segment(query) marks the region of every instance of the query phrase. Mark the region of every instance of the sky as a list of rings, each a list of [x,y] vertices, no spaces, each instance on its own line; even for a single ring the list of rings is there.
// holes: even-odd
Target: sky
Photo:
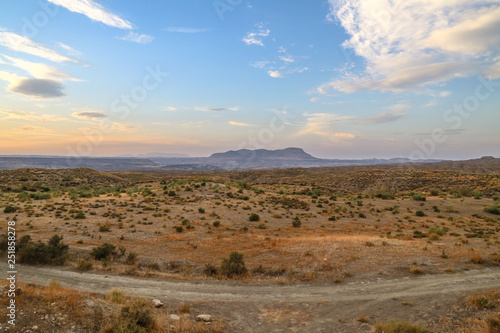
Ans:
[[[0,155],[119,156],[149,154],[186,154],[190,156],[208,156],[213,153],[241,149],[277,149],[299,147],[318,158],[360,158],[465,159],[491,155],[500,158],[500,1],[454,0],[170,0],[161,1],[99,0],[3,0],[0,6]]]

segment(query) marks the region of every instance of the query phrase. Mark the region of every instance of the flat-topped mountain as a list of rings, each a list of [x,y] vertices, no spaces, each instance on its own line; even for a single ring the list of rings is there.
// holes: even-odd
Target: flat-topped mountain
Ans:
[[[211,155],[208,159],[234,159],[247,160],[251,159],[258,160],[273,160],[277,159],[282,160],[319,160],[303,150],[304,149],[291,147],[292,148],[288,148],[275,150],[259,149],[255,150],[244,149],[233,151],[233,150],[222,153],[216,153]]]

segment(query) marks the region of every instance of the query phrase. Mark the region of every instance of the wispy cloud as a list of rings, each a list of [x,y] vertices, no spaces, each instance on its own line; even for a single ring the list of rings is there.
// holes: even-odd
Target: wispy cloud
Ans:
[[[310,69],[307,67],[301,67],[303,68],[298,68],[287,70],[288,71],[272,70],[268,71],[268,75],[271,77],[276,78],[281,78],[287,75],[297,73],[301,73],[305,71],[307,71]]]
[[[360,120],[360,124],[378,124],[394,122],[403,118],[406,117],[404,110],[412,108],[411,106],[402,102],[401,104],[397,104],[392,106],[388,108],[390,110],[382,112],[378,115]]]
[[[73,48],[67,45],[60,42],[58,44],[62,49],[66,50],[67,53],[72,56],[75,57],[81,56],[82,53],[80,51],[76,50]]]
[[[194,107],[195,110],[200,111],[216,112],[229,111],[237,111],[240,109],[237,107],[217,107],[213,108],[203,107]]]
[[[79,119],[89,120],[90,119],[107,118],[106,114],[100,111],[96,111],[91,109],[84,109],[80,111],[78,111],[73,113],[72,116]],[[77,109],[72,109],[75,110],[79,110]]]
[[[343,122],[349,120],[355,119],[355,116],[342,116],[334,114],[322,113],[313,113],[309,114],[303,114],[306,118],[306,123],[300,131],[295,134],[295,136],[301,136],[305,135],[310,134],[316,135],[328,138],[332,140],[347,139],[351,139],[355,138],[355,135],[351,133],[341,132],[332,129],[333,124]]]
[[[15,33],[4,31],[0,28],[0,45],[4,46],[12,50],[17,52],[21,52],[37,56],[51,61],[58,62],[71,61],[76,62],[76,61],[60,54],[55,51],[45,47],[40,44],[34,42],[28,38],[24,36],[19,35]]]
[[[255,45],[264,46],[263,41],[264,38],[269,36],[270,32],[270,30],[264,27],[264,24],[260,23],[256,25],[258,29],[247,33],[242,39],[243,42],[248,45]]]
[[[77,81],[77,79],[73,78],[68,74],[52,66],[46,64],[40,63],[36,63],[4,55],[1,55],[9,61],[4,63],[21,69],[25,71],[31,75],[36,78],[42,79],[63,80],[72,80]]]
[[[7,115],[1,120],[9,120],[7,119],[15,120],[17,119],[25,121],[39,122],[41,123],[50,122],[67,121],[67,118],[61,117],[51,114],[38,114],[34,112],[30,112],[14,110],[10,110],[0,109],[0,114]]]
[[[133,42],[141,44],[146,44],[150,43],[155,39],[153,38],[155,37],[144,34],[140,34],[135,32],[130,32],[126,35],[121,37],[115,37],[121,40]]]
[[[227,122],[231,125],[235,126],[246,127],[250,127],[254,125],[246,123],[231,121]]]
[[[132,29],[133,27],[131,23],[115,14],[112,13],[101,5],[91,0],[47,0],[54,4],[65,8],[73,12],[79,13],[85,15],[91,20],[103,23],[103,24],[121,29]]]
[[[210,29],[204,28],[200,28],[182,27],[169,27],[164,29],[165,31],[175,33],[186,33],[190,34],[201,33],[205,32],[210,31]]]
[[[342,46],[351,49],[366,61],[366,68],[362,74],[347,73],[344,77],[324,84],[318,88],[318,92],[325,94],[332,90],[350,93],[362,90],[386,90],[391,91],[419,89],[427,85],[445,82],[455,78],[464,77],[481,73],[490,74],[492,69],[485,69],[484,63],[494,65],[500,60],[495,60],[499,54],[500,34],[500,8],[497,1],[483,0],[473,1],[453,0],[449,1],[407,0],[388,1],[384,0],[365,1],[355,0],[329,0],[331,7],[330,19],[339,22],[351,37]]]

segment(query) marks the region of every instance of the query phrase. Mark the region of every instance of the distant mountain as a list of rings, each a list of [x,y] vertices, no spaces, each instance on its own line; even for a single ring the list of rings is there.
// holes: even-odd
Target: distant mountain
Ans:
[[[255,150],[243,149],[235,151],[229,151],[222,153],[216,153],[211,155],[208,159],[224,159],[247,160],[277,160],[275,159],[284,160],[320,160],[307,153],[301,148],[295,148],[291,147],[293,148],[288,148],[276,150],[271,150],[261,149]]]

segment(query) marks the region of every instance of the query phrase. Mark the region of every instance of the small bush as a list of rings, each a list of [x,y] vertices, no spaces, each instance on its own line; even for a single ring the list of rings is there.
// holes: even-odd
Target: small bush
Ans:
[[[417,201],[426,201],[426,197],[423,194],[419,193],[417,194],[415,194],[411,195],[411,199]]]
[[[218,221],[214,221],[213,224],[214,227],[219,227],[220,225],[220,221],[216,220]]]
[[[78,212],[75,216],[74,218],[77,219],[85,219],[86,217],[84,213],[82,212]]]
[[[107,297],[105,298],[114,303],[116,303],[120,304],[124,302],[125,298],[123,291],[119,289],[115,288],[112,289],[107,292],[106,296]]]
[[[144,333],[153,331],[156,327],[156,323],[151,311],[144,302],[136,302],[131,305],[123,307],[119,316],[115,319],[110,328],[105,330],[106,333],[126,333],[130,332],[137,333]]]
[[[92,250],[90,254],[97,260],[102,260],[102,261],[111,259],[111,258],[116,256],[115,246],[109,243],[104,243],[104,244],[100,246],[93,249]]]
[[[496,303],[495,303],[494,299],[493,299],[487,295],[474,295],[469,297],[467,301],[469,305],[479,309],[492,309],[496,307]]]
[[[219,272],[218,268],[215,266],[211,264],[206,264],[204,267],[203,272],[205,275],[210,277],[212,276],[216,276]]]
[[[485,206],[484,211],[491,214],[500,215],[500,210],[499,206],[494,205],[492,206],[486,207]]]
[[[129,252],[127,256],[126,263],[130,265],[132,265],[136,262],[137,258],[137,253],[132,251],[133,252]]]
[[[78,263],[77,269],[80,271],[88,271],[92,269],[93,265],[92,263],[86,260],[80,260]]]
[[[301,225],[302,224],[300,218],[297,216],[296,215],[292,222],[292,226],[295,228],[299,228]]]
[[[205,213],[205,209],[201,207],[199,209],[198,207],[198,212],[202,214]]]
[[[387,189],[382,189],[384,190],[379,190],[375,193],[375,197],[378,198],[380,198],[386,200],[390,199],[394,199],[395,197],[394,193]]]
[[[410,323],[406,321],[400,321],[388,320],[387,322],[375,324],[374,333],[424,333],[429,332],[425,328],[419,325],[415,325]]]
[[[18,208],[14,206],[10,205],[7,205],[4,210],[4,213],[12,213],[16,212]]]
[[[254,213],[252,213],[251,215],[250,213],[249,220],[250,221],[258,221],[260,220],[260,216],[258,214]]]
[[[228,259],[223,259],[220,270],[222,274],[230,278],[234,276],[240,276],[246,274],[247,270],[244,263],[243,254],[236,252],[232,252]]]
[[[418,217],[424,217],[426,215],[423,211],[419,210],[417,211],[416,211],[415,215]]]
[[[417,275],[422,274],[424,273],[423,269],[421,267],[417,266],[412,266],[411,268],[410,266],[409,273]]]
[[[183,231],[183,226],[175,226],[175,229],[177,233],[182,233]]]
[[[172,190],[171,189],[168,193],[168,196],[172,196],[172,197],[176,196],[176,192]]]
[[[102,225],[99,226],[99,231],[102,232],[109,232],[110,230],[110,226],[106,224]]]

